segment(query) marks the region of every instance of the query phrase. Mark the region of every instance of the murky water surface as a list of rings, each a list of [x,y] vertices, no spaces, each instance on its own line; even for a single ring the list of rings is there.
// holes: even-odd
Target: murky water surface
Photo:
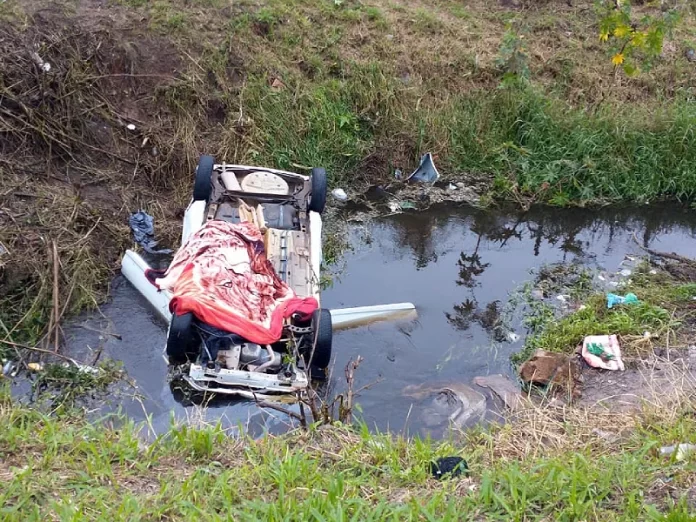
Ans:
[[[365,359],[356,376],[356,388],[372,383],[358,398],[366,423],[380,429],[420,431],[419,403],[401,394],[404,386],[439,381],[455,381],[470,384],[475,376],[498,373],[511,374],[510,355],[521,348],[525,334],[516,318],[510,326],[521,337],[512,343],[505,331],[491,328],[485,311],[506,303],[511,292],[533,277],[534,271],[546,263],[579,262],[614,274],[626,255],[641,253],[633,237],[646,247],[696,256],[696,212],[679,209],[647,207],[633,210],[556,210],[540,207],[524,214],[476,211],[467,207],[447,207],[387,217],[369,226],[355,225],[351,231],[354,250],[346,255],[345,270],[323,294],[323,307],[334,308],[407,301],[417,304],[419,320],[405,323],[382,323],[337,333],[334,338],[335,362],[333,384],[340,391],[346,361],[359,355]],[[169,389],[162,352],[166,332],[137,292],[120,277],[114,282],[111,301],[102,307],[101,314],[80,318],[66,329],[69,353],[86,362],[99,348],[106,355],[121,361],[143,398],[114,400],[110,408],[121,407],[131,417],[139,421],[149,417],[152,431],[161,432],[169,426],[172,416],[192,422],[221,420],[228,427],[242,425],[254,434],[283,431],[289,424],[278,412],[260,411],[251,402],[218,400],[204,409],[188,404]],[[120,340],[104,331],[119,335]]]

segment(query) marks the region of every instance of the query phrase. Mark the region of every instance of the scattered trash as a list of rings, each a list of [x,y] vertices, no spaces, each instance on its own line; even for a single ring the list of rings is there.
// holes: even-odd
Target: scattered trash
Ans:
[[[395,169],[394,174],[395,179],[400,180],[404,177],[403,176],[402,170],[398,169]]]
[[[657,271],[653,269],[652,268],[649,272],[649,274],[654,275],[658,274],[657,273]]]
[[[606,279],[605,277],[600,274],[600,275],[597,276],[600,281],[605,281]]]
[[[617,295],[612,293],[606,293],[607,301],[607,308],[611,310],[614,306],[624,304],[636,304],[640,302],[635,294],[629,293],[624,296]]]
[[[696,51],[692,48],[688,48],[690,49],[686,49],[685,54],[687,61],[692,62],[696,62]]]
[[[416,204],[410,201],[403,201],[399,203],[399,207],[403,210],[410,210],[418,208],[414,205]]]
[[[650,339],[652,336],[651,332],[647,331],[645,331],[643,335],[644,338],[646,339]]]
[[[44,61],[36,52],[32,52],[30,56],[40,69],[45,72],[49,72],[51,69],[51,64],[47,62]]]
[[[615,281],[610,281],[608,284],[609,286],[614,287],[618,287],[619,285],[619,283]]]
[[[458,187],[455,185],[451,183],[449,183],[447,187],[447,191],[452,191],[457,190]]]
[[[143,211],[140,211],[131,215],[129,220],[129,224],[133,232],[135,241],[149,253],[154,254],[167,254],[172,253],[172,249],[166,249],[156,250],[153,248],[157,246],[158,242],[154,240],[154,221],[153,217]]]
[[[436,168],[431,153],[427,153],[422,156],[419,167],[405,180],[410,181],[416,181],[422,183],[433,183],[439,179],[439,173]]]
[[[430,471],[434,478],[440,480],[443,478],[451,478],[458,477],[462,475],[468,475],[469,471],[467,462],[462,457],[451,456],[453,457],[441,457],[436,461],[430,463]]]
[[[131,123],[131,124],[126,125],[126,128],[130,131],[134,131],[136,130],[136,126],[135,125]]]
[[[668,446],[661,447],[659,451],[661,455],[666,456],[670,456],[676,452],[675,459],[679,461],[683,460],[690,454],[696,451],[696,444],[681,443],[676,445]]]
[[[533,291],[532,289],[531,295],[534,299],[543,300],[545,296],[543,291],[539,289],[534,289]]]
[[[626,277],[630,276],[632,273],[632,271],[628,269],[623,269],[619,272],[621,276]]]
[[[519,335],[512,331],[511,331],[507,333],[506,337],[508,341],[508,342],[513,343],[518,341],[520,337],[519,336]]]
[[[349,198],[348,197],[346,193],[343,189],[337,188],[332,191],[332,193],[333,197],[339,201],[345,201]]]
[[[393,201],[388,203],[388,206],[391,212],[394,213],[399,211],[399,203]]]
[[[586,310],[587,306],[583,304],[578,307],[578,311]]]
[[[394,37],[394,35],[392,34],[387,34],[386,37],[388,40],[392,40]]]
[[[3,366],[2,371],[3,376],[11,376],[16,366],[15,362],[10,360],[5,362]]]
[[[95,375],[100,373],[100,369],[95,367],[81,364],[74,362],[73,363],[77,369],[79,371],[83,373]],[[67,364],[66,362],[66,366],[70,366]]]
[[[619,370],[624,371],[624,364],[621,357],[621,350],[617,335],[593,335],[584,338],[581,354],[589,366],[596,368],[600,368],[614,371]]]
[[[27,364],[27,369],[32,372],[39,372],[43,370],[43,365],[39,363],[33,362]]]
[[[569,295],[565,295],[561,294],[561,295],[556,296],[556,299],[561,302],[564,303],[566,303],[570,297]]]

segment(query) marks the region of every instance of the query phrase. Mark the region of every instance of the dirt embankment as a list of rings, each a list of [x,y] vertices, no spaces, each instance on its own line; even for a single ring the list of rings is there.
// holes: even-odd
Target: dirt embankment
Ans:
[[[157,216],[159,233],[167,235],[184,200],[178,197],[178,183],[186,177],[194,157],[204,149],[203,137],[197,137],[195,125],[188,129],[167,100],[185,84],[181,52],[168,41],[139,29],[138,20],[122,9],[111,9],[105,13],[90,8],[69,16],[56,6],[34,12],[26,28],[9,22],[0,25],[0,212],[0,313],[3,327],[10,339],[32,341],[40,332],[55,304],[51,296],[58,288],[60,314],[92,304],[110,279],[109,273],[129,239],[127,215],[142,206]],[[54,280],[52,263],[59,262],[58,279]]]

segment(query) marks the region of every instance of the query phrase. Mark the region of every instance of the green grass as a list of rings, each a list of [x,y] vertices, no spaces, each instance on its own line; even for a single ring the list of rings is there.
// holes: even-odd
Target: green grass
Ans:
[[[696,285],[678,283],[664,273],[649,274],[647,264],[639,267],[631,277],[631,283],[612,292],[622,295],[632,291],[640,298],[640,304],[622,305],[607,310],[605,293],[592,293],[583,277],[576,282],[583,286],[571,288],[570,292],[575,301],[585,307],[561,317],[551,305],[530,299],[525,322],[529,333],[523,350],[513,356],[514,363],[522,363],[538,349],[571,354],[587,335],[615,334],[621,336],[643,336],[646,331],[653,335],[665,346],[668,338],[673,339],[683,319],[694,317],[689,305],[696,294]],[[624,346],[624,352],[630,351],[630,347]]]
[[[105,419],[99,424],[88,424],[79,416],[52,417],[9,403],[6,397],[0,411],[0,477],[0,511],[3,521],[169,520],[310,521],[445,520],[626,520],[695,520],[685,497],[694,468],[693,461],[678,463],[656,456],[655,448],[662,444],[693,439],[696,423],[692,416],[683,416],[672,422],[653,422],[649,428],[640,427],[617,447],[579,440],[579,447],[519,461],[502,457],[496,444],[497,430],[473,432],[462,443],[412,440],[337,427],[256,441],[229,439],[218,426],[199,429],[176,427],[147,446],[138,439],[138,427],[121,419]],[[472,477],[438,482],[429,477],[428,465],[435,457],[460,454],[468,460]],[[676,498],[656,487],[667,478]],[[109,427],[117,421],[119,429]]]

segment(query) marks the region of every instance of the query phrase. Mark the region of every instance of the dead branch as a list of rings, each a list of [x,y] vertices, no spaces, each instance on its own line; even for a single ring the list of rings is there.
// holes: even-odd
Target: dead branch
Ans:
[[[57,357],[73,364],[78,367],[82,365],[74,359],[59,353],[50,350],[10,341],[4,339],[0,339],[0,344],[3,344],[14,347],[28,350]]]
[[[358,356],[355,360],[351,360],[347,363],[345,371],[347,387],[345,403],[341,402],[339,409],[340,421],[350,425],[352,419],[352,414],[354,394],[354,374],[363,360],[362,356]]]
[[[53,265],[53,299],[52,320],[54,343],[54,352],[58,354],[60,346],[60,314],[61,316],[59,293],[59,265],[60,261],[56,242],[55,239],[52,243]]]
[[[261,408],[265,408],[274,410],[284,414],[299,421],[303,428],[307,428],[306,421],[302,416],[283,407],[271,402],[267,401],[258,400],[254,394],[255,401],[257,406]]]
[[[642,245],[641,245],[634,232],[632,235],[634,241],[638,246],[640,248],[646,252],[654,256],[672,260],[692,266],[696,266],[696,260],[691,259],[674,253],[669,253],[653,250]]]

